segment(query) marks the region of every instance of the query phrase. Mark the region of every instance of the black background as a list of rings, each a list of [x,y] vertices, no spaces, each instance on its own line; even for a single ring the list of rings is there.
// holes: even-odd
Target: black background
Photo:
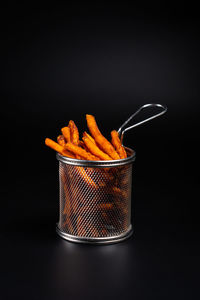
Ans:
[[[9,3],[1,10],[2,19],[1,32],[2,47],[1,66],[2,75],[1,86],[1,136],[3,153],[1,157],[3,179],[1,190],[1,299],[129,299],[199,299],[199,214],[198,210],[199,192],[198,163],[199,117],[199,26],[197,6],[163,2],[159,4],[111,4],[101,2],[91,5],[56,2],[45,7],[29,2],[29,6]],[[117,129],[139,106],[150,102],[164,103],[168,106],[167,114],[127,133],[124,144],[136,150],[137,157],[133,170],[133,185],[132,220],[134,227],[134,237],[123,243],[107,246],[73,245],[58,238],[55,233],[55,225],[58,220],[58,165],[54,153],[44,145],[45,136],[55,139],[61,128],[73,118],[82,133],[86,128],[85,113],[94,114],[101,130],[108,138],[112,129]],[[142,114],[140,120],[147,115]]]

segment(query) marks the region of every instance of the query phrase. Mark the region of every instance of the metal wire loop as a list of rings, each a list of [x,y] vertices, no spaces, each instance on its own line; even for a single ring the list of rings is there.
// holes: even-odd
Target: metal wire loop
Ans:
[[[133,114],[126,120],[118,130],[119,135],[121,139],[121,141],[123,141],[123,137],[125,132],[133,128],[143,124],[166,113],[167,109],[167,107],[165,105],[152,103],[150,104],[146,104],[142,106]],[[150,107],[157,107],[162,109],[162,111],[152,116],[137,123],[132,125],[133,126],[126,127],[126,126],[138,113],[147,108],[149,108]]]

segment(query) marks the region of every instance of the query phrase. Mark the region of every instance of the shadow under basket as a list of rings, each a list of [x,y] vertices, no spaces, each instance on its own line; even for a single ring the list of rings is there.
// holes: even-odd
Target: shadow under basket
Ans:
[[[56,154],[59,161],[59,174],[60,200],[59,221],[56,229],[58,234],[63,238],[69,241],[80,243],[103,244],[114,243],[119,242],[128,238],[132,235],[131,214],[131,200],[132,178],[132,164],[135,159],[135,152],[129,148],[125,148],[128,156],[126,159],[107,161],[87,161],[69,158]]]

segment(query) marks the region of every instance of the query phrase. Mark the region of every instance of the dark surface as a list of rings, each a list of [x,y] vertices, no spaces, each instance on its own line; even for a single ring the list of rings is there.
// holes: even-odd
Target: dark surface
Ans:
[[[1,258],[0,299],[160,299],[199,299],[200,252],[199,227],[199,179],[197,174],[199,157],[198,145],[199,137],[199,44],[198,17],[196,7],[180,5],[169,7],[166,3],[158,6],[134,6],[100,4],[88,7],[76,4],[64,7],[58,3],[49,7],[9,5],[2,10],[2,84],[1,88],[2,110],[1,136],[4,153],[1,160],[3,177],[1,192],[1,224],[0,228],[1,246]],[[165,103],[169,109],[166,115],[132,131],[125,136],[124,144],[136,150],[136,160],[133,171],[132,219],[135,231],[134,236],[125,242],[114,245],[102,246],[79,245],[66,242],[55,234],[55,225],[58,220],[58,166],[54,152],[44,146],[45,137],[56,139],[60,129],[72,118],[83,133],[86,128],[85,113],[94,114],[103,133],[108,137],[111,130],[118,127],[141,105],[149,102]]]

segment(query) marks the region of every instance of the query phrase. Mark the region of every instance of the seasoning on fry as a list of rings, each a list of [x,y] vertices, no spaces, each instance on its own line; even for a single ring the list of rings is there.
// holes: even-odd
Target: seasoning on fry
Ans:
[[[67,143],[65,146],[65,150],[66,149],[72,152],[76,155],[80,155],[82,157],[86,160],[99,160],[99,158],[95,157],[95,156],[88,152],[84,149],[82,149],[82,148],[71,143]]]
[[[90,115],[87,114],[86,117],[88,127],[90,131],[90,132],[97,143],[101,149],[102,150],[106,153],[113,159],[120,159],[119,155],[118,154],[115,150],[111,143],[102,135],[98,127],[95,119],[94,116]]]
[[[90,175],[88,174],[87,173],[83,167],[76,167],[74,170],[75,174],[79,176],[82,180],[83,178],[83,181],[87,182],[89,186],[95,189],[97,189],[98,186],[97,185],[92,179]]]
[[[127,157],[126,151],[125,150],[121,143],[120,139],[119,138],[118,132],[115,130],[114,129],[111,133],[112,141],[112,143],[115,148],[115,149],[119,155],[121,159],[123,159]]]
[[[59,135],[57,138],[57,141],[59,145],[64,146],[65,146],[66,142],[64,136],[63,135]]]
[[[75,144],[76,145],[80,144],[79,143],[79,133],[78,129],[73,120],[70,120],[68,126],[70,130],[70,137],[71,143]]]
[[[45,144],[49,147],[51,148],[62,155],[65,156],[72,158],[76,158],[75,157],[70,151],[68,151],[62,146],[52,140],[48,138],[45,139]]]
[[[85,131],[83,134],[83,136],[89,138],[95,145],[96,143],[94,139],[93,139],[91,135],[90,135]]]
[[[61,130],[61,131],[67,142],[70,142],[71,141],[70,134],[70,128],[68,127],[63,127]]]
[[[92,142],[87,136],[84,136],[83,139],[84,142],[89,151],[93,154],[98,157],[102,160],[112,160],[112,158],[102,151],[101,151],[99,147]]]

